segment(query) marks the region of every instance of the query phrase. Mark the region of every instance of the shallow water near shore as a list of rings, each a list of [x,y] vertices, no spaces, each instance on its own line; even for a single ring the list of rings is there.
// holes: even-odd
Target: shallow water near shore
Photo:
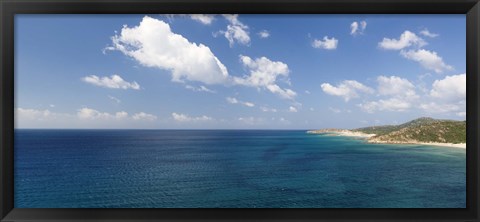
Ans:
[[[15,208],[208,208],[212,207],[231,208],[466,208],[466,149],[420,145],[401,145],[369,144],[361,139],[348,137],[307,134],[303,131],[241,130],[16,130],[15,131]]]

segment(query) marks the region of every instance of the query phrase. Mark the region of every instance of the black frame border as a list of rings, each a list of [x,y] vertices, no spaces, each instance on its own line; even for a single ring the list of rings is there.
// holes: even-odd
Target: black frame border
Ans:
[[[479,127],[480,73],[479,57],[480,51],[480,0],[311,0],[202,0],[62,0],[0,0],[0,39],[1,43],[0,78],[0,221],[154,221],[266,221],[414,221],[480,221],[479,186],[479,166],[480,156],[478,139],[480,135]],[[251,14],[404,14],[466,14],[467,39],[467,61],[466,66],[467,80],[467,209],[461,209],[22,209],[14,208],[13,201],[14,180],[13,176],[14,106],[14,14],[162,14],[171,14],[208,13],[217,14],[228,13]]]

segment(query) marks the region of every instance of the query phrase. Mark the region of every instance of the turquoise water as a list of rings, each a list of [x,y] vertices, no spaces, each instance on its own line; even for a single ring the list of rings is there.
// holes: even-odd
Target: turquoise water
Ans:
[[[466,204],[466,153],[464,149],[428,146],[367,144],[362,140],[346,137],[307,134],[303,131],[206,130],[15,130],[15,208],[22,208],[260,208],[464,208]]]

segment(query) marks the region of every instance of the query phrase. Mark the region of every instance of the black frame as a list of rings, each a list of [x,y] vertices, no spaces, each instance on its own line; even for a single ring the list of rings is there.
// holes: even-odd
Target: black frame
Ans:
[[[296,0],[146,0],[0,0],[1,43],[0,70],[0,183],[0,221],[7,221],[158,221],[214,221],[331,221],[480,221],[479,186],[479,168],[480,156],[478,139],[480,135],[479,127],[480,71],[479,53],[480,49],[480,0]],[[182,13],[210,13],[214,14],[227,13],[252,14],[259,13],[273,14],[280,13],[290,14],[299,13],[356,14],[466,14],[467,36],[467,59],[466,63],[467,83],[467,209],[461,209],[17,209],[13,208],[13,195],[14,183],[13,178],[14,92],[14,14],[161,14],[163,13],[171,14]]]

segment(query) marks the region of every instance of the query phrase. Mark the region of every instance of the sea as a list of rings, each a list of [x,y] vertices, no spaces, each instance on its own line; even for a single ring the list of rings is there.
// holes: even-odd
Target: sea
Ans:
[[[16,129],[14,144],[14,208],[21,208],[466,208],[466,149],[420,145],[400,145],[370,144],[360,138],[326,135],[308,134],[303,130],[48,130]]]

